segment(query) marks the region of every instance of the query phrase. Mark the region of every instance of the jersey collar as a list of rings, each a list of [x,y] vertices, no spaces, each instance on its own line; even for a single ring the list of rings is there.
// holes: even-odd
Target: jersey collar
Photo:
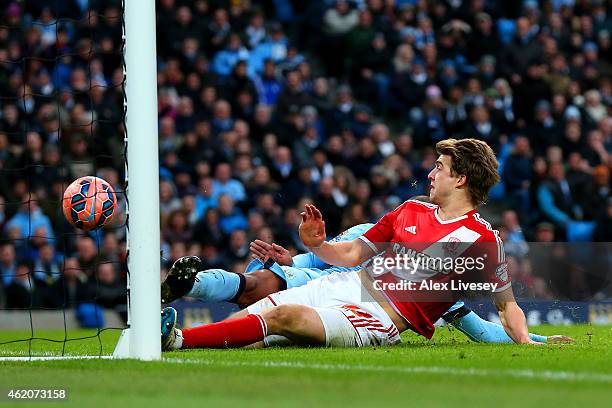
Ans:
[[[449,220],[443,220],[439,217],[438,210],[439,212],[439,207],[434,210],[434,215],[436,220],[441,224],[450,224],[467,218],[473,214],[476,213],[476,209],[471,210],[463,215]]]

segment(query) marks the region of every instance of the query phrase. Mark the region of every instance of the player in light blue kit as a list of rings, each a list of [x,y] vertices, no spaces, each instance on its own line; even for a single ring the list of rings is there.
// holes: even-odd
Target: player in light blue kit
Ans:
[[[332,273],[338,273],[361,269],[364,265],[351,268],[328,265],[312,253],[301,254],[291,257],[288,250],[276,244],[270,244],[260,241],[256,241],[251,244],[251,251],[256,258],[248,264],[244,273],[238,273],[217,269],[202,270],[202,262],[198,257],[192,256],[182,257],[174,263],[161,289],[163,303],[169,303],[183,296],[188,296],[204,301],[227,301],[246,307],[275,292],[294,287],[305,285],[307,282]],[[441,318],[462,332],[472,340],[477,342],[500,343],[513,343],[501,325],[482,319],[460,301],[455,304]],[[350,241],[362,235],[375,224],[361,224],[348,229],[331,241]],[[530,333],[531,339],[538,342],[548,342],[548,337]],[[553,335],[550,340],[555,340]]]

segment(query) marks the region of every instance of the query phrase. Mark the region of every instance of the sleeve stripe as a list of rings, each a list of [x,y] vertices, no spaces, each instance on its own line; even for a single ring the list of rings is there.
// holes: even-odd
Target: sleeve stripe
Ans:
[[[366,243],[371,250],[375,253],[379,253],[380,252],[372,242],[367,238],[363,235],[362,235],[357,238],[359,239]]]
[[[511,287],[512,282],[508,282],[508,283],[500,288],[495,289],[494,292],[495,293],[497,293],[505,290]]]
[[[503,242],[500,237],[498,231],[493,229],[490,223],[480,217],[479,213],[473,213],[474,217],[476,221],[484,225],[488,231],[492,231],[495,237],[497,244],[497,248],[498,262],[505,262],[505,253],[503,245]]]

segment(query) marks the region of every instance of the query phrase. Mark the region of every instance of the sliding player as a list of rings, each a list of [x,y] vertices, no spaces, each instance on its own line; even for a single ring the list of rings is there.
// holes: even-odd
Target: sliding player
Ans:
[[[288,250],[277,244],[269,244],[257,239],[251,245],[251,251],[256,258],[247,265],[245,274],[230,272],[220,269],[203,270],[202,262],[198,257],[192,256],[183,257],[176,261],[170,270],[168,277],[162,285],[162,303],[169,303],[183,296],[188,296],[203,301],[227,301],[246,307],[271,294],[289,288],[301,286],[312,280],[330,274],[358,270],[363,266],[351,268],[334,266],[325,263],[312,253],[302,254],[291,257]],[[462,332],[473,341],[495,343],[511,343],[512,339],[507,334],[501,325],[482,319],[459,300],[441,318]],[[345,231],[331,241],[349,241],[357,238],[369,230],[375,224],[360,224]],[[531,339],[541,342],[548,342],[548,337],[530,333]],[[560,341],[556,336],[551,336],[551,341]]]
[[[505,330],[514,342],[525,344],[542,344],[530,339],[524,314],[514,299],[504,259],[503,247],[497,234],[476,212],[475,208],[484,201],[490,188],[498,181],[497,162],[492,150],[486,143],[473,139],[448,140],[437,143],[436,148],[440,155],[429,177],[431,183],[430,198],[433,205],[410,200],[386,215],[371,229],[359,238],[349,241],[325,242],[325,229],[321,214],[312,204],[306,207],[300,227],[300,237],[316,256],[330,264],[354,267],[384,251],[383,261],[393,261],[397,256],[409,252],[425,258],[433,243],[445,243],[448,250],[462,247],[462,253],[470,254],[473,259],[484,259],[483,269],[479,271],[472,269],[459,277],[455,268],[449,270],[436,267],[415,268],[412,282],[428,283],[431,288],[456,283],[460,277],[492,288],[493,297]],[[445,290],[434,299],[431,289],[419,290],[406,289],[404,271],[397,267],[379,276],[368,275],[365,270],[331,274],[298,287],[270,295],[225,321],[183,330],[176,329],[176,310],[167,307],[162,313],[162,339],[164,349],[204,347],[210,348],[247,346],[275,337],[277,341],[288,340],[296,344],[339,346],[357,346],[395,344],[401,341],[398,334],[409,329],[428,338],[433,337],[434,324],[455,302],[456,292]],[[486,243],[494,245],[492,251],[476,245]]]

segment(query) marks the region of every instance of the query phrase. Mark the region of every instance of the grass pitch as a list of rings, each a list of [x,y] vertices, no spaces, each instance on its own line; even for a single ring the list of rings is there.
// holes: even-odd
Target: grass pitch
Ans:
[[[357,349],[294,348],[255,350],[194,350],[166,353],[164,362],[150,362],[103,360],[84,360],[0,362],[0,390],[5,394],[11,388],[59,388],[68,390],[68,402],[47,403],[43,406],[115,407],[243,407],[311,407],[315,406],[378,407],[386,406],[429,407],[487,406],[502,407],[609,407],[612,400],[612,326],[583,325],[564,327],[541,326],[532,328],[533,332],[544,334],[568,334],[578,341],[571,345],[528,346],[477,344],[470,342],[459,332],[440,327],[431,342],[406,332],[401,346]],[[99,337],[95,331],[68,332],[68,338],[95,336],[88,339],[67,341],[64,352],[68,354],[111,355],[119,331],[103,331]],[[35,355],[62,353],[64,332],[35,332],[35,337],[48,337],[61,342],[31,341],[31,352]],[[29,355],[30,341],[0,345],[0,355]],[[29,333],[0,332],[0,342],[30,337]],[[41,406],[36,402],[11,402],[1,394],[0,407],[5,403],[16,406]]]

